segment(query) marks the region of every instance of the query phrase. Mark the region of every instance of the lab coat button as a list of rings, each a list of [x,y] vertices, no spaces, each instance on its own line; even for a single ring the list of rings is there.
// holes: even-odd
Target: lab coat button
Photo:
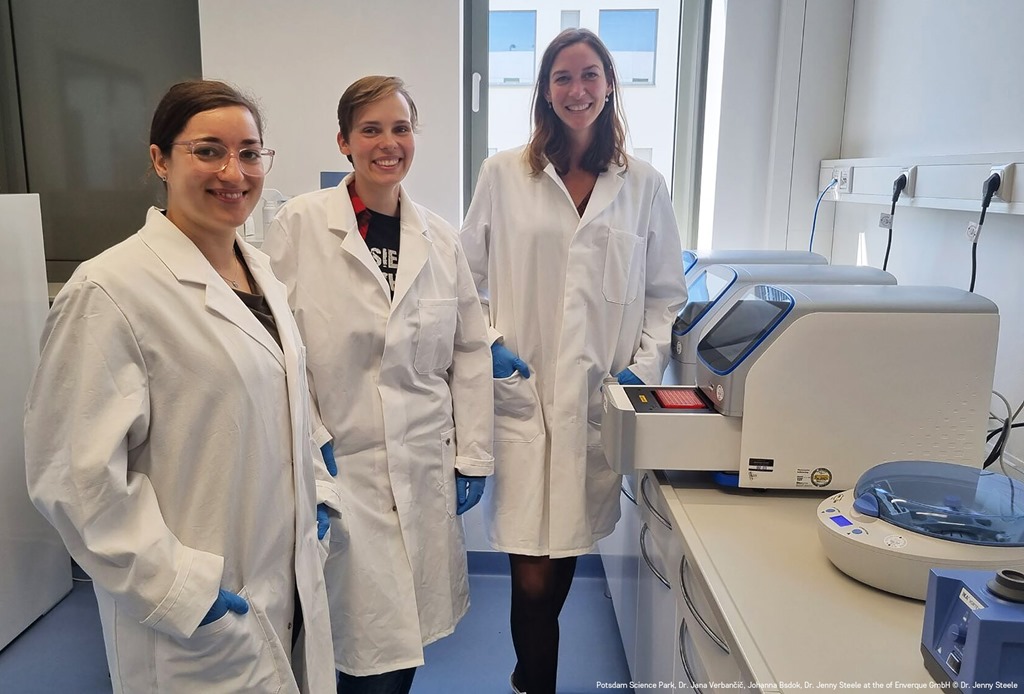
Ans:
[[[287,625],[287,630],[291,630],[292,628],[292,624],[290,621]]]
[[[451,441],[450,437],[445,439],[445,445],[450,445]]]
[[[395,505],[392,506],[392,511],[395,512],[397,512],[397,506]]]

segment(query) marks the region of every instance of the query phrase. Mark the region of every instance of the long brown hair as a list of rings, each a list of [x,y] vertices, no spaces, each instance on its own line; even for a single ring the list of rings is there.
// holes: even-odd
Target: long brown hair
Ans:
[[[534,129],[524,154],[533,175],[539,175],[550,160],[560,174],[566,173],[570,166],[570,142],[563,123],[547,102],[545,94],[549,86],[553,64],[559,53],[569,46],[582,42],[591,47],[601,60],[606,78],[612,88],[609,100],[595,121],[593,141],[580,162],[581,169],[597,175],[607,170],[611,163],[622,166],[628,165],[625,150],[625,120],[620,107],[621,99],[618,79],[610,52],[597,35],[587,29],[569,28],[557,35],[548,46],[543,55],[534,91],[533,108]]]

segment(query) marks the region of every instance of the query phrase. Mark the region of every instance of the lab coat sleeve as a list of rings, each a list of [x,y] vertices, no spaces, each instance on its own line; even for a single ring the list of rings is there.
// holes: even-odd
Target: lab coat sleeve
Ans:
[[[487,476],[493,474],[494,464],[492,450],[494,406],[493,401],[492,368],[487,326],[467,259],[456,241],[458,312],[452,363],[449,373],[449,380],[456,431],[456,469],[462,474],[472,476]]]
[[[261,249],[270,258],[271,266],[277,278],[286,286],[289,305],[294,312],[298,269],[297,252],[294,244],[296,237],[292,234],[285,221],[286,214],[283,209],[277,215],[266,232],[264,244]],[[317,493],[316,497],[317,503],[325,503],[336,512],[341,513],[340,496],[334,480],[327,471],[319,448],[333,438],[322,421],[317,400],[314,380],[308,370],[306,374],[309,398],[309,411],[311,446],[313,450],[313,462]]]
[[[316,489],[316,501],[317,505],[324,503],[339,515],[342,513],[340,496],[335,480],[328,471],[322,455],[320,447],[316,445],[314,440],[310,436],[310,453],[313,467]]]
[[[644,315],[640,344],[630,368],[645,384],[661,384],[670,356],[671,329],[675,317],[686,301],[687,293],[681,259],[681,246],[673,209],[663,179],[659,178],[658,185],[652,203],[646,253],[646,278],[644,294]]]
[[[41,358],[26,404],[25,429],[26,469],[29,494],[37,508],[55,526],[73,557],[99,586],[111,594],[118,606],[141,623],[176,637],[190,637],[217,597],[224,566],[223,557],[184,546],[165,524],[150,478],[129,466],[129,451],[146,444],[149,422],[149,383],[143,355],[128,320],[102,287],[87,280],[70,283],[59,295],[49,315],[43,337]]]
[[[490,232],[492,211],[492,197],[490,168],[485,160],[481,168],[477,185],[460,233],[461,242],[468,262],[487,326],[489,343],[497,342],[503,335],[490,325],[488,276]]]

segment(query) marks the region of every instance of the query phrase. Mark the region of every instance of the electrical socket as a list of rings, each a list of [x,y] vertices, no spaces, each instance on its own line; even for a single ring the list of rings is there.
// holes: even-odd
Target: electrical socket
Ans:
[[[836,185],[833,186],[833,200],[839,200],[839,194],[842,192],[850,192],[853,188],[853,168],[846,166],[835,166],[830,177],[836,180]]]
[[[852,167],[834,167],[832,170],[832,178],[838,182],[835,186],[836,196],[840,193],[848,193],[852,192],[852,179],[853,171]]]
[[[915,193],[916,177],[917,166],[910,166],[901,170],[901,174],[905,174],[907,177],[907,182],[900,196],[914,197]]]
[[[1012,201],[1013,175],[1015,167],[1013,163],[1009,164],[991,167],[989,175],[997,173],[1001,176],[1000,185],[993,198],[993,199],[1008,203]]]

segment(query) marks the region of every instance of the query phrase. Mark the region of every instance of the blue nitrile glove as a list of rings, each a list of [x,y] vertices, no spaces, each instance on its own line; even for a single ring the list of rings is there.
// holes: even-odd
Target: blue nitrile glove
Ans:
[[[636,376],[628,367],[619,372],[615,377],[620,385],[644,385],[643,381]]]
[[[245,599],[238,595],[224,589],[219,589],[219,594],[206,615],[200,623],[201,626],[211,623],[222,617],[229,611],[239,614],[247,614],[249,607]]]
[[[486,477],[475,477],[465,476],[460,473],[456,472],[457,509],[456,514],[460,515],[469,510],[479,502],[484,492],[486,481]]]
[[[330,523],[328,515],[328,509],[326,503],[321,503],[316,506],[317,522],[317,534],[319,540],[323,540],[330,527]]]
[[[530,378],[530,373],[528,367],[520,358],[500,343],[491,343],[493,378],[508,378],[517,370],[522,374],[523,378]]]
[[[329,474],[333,477],[337,477],[337,466],[334,454],[332,442],[329,441],[321,446],[322,456]]]

